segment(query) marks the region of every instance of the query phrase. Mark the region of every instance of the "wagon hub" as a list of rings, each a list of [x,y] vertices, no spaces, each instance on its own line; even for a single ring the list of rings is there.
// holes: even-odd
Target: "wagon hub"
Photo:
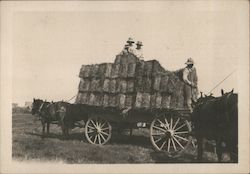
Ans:
[[[166,131],[166,136],[167,138],[171,138],[174,134],[174,130],[172,129],[170,129]]]

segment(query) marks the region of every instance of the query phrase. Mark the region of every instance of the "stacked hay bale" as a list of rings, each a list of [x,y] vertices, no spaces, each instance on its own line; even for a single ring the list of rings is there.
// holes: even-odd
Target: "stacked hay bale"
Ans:
[[[183,89],[183,82],[175,73],[167,71],[162,67],[158,61],[154,60],[146,61],[140,60],[132,54],[127,54],[125,55],[118,55],[113,63],[108,63],[89,65],[82,65],[79,76],[81,78],[78,90],[78,94],[75,102],[78,103],[97,106],[108,107],[116,107],[121,109],[126,108],[183,108],[184,104]]]

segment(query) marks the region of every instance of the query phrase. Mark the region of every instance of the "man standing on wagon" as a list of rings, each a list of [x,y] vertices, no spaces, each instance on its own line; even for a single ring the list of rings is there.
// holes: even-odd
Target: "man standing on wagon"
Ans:
[[[198,93],[197,82],[198,80],[196,70],[194,66],[194,62],[192,58],[188,58],[188,59],[185,64],[187,65],[183,70],[183,80],[185,84],[184,87],[184,96],[185,104],[192,112],[192,105],[191,107],[192,102],[196,102],[197,100]]]

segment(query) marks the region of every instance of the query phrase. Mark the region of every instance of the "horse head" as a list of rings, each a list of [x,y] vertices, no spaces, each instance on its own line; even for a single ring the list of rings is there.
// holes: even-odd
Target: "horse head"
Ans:
[[[39,99],[37,99],[33,98],[32,109],[31,114],[32,112],[32,115],[38,114],[39,110],[43,103],[43,100]]]
[[[200,91],[201,95],[197,100],[197,101],[192,103],[192,107],[194,108],[203,104],[214,99],[215,99],[215,98],[211,92],[210,95],[205,95],[204,97],[202,91],[201,93]]]

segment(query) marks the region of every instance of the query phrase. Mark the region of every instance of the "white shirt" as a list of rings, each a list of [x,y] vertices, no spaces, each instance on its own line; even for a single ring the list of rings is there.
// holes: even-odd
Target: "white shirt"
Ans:
[[[191,69],[190,69],[186,67],[186,68],[183,69],[183,81],[188,84],[191,85],[191,82],[188,78],[189,73],[193,70]]]
[[[139,58],[141,59],[145,58],[143,56],[143,50],[141,49],[135,49],[134,51],[134,55]]]

